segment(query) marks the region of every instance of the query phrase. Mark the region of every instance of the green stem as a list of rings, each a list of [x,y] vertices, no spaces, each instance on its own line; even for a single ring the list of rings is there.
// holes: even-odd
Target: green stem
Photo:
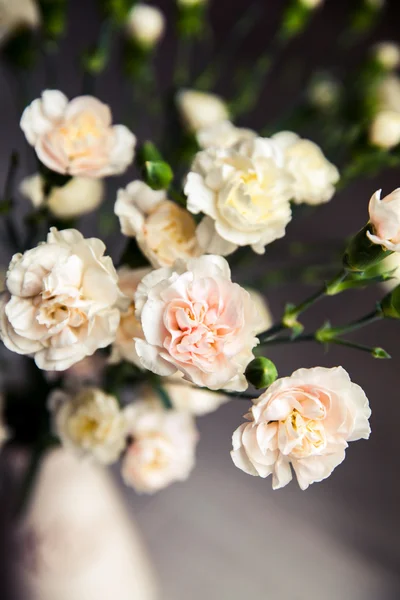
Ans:
[[[293,328],[298,324],[297,320],[300,314],[304,312],[315,303],[326,295],[334,295],[337,285],[341,283],[346,276],[345,270],[340,272],[316,292],[301,303],[297,305],[289,307],[285,312],[280,322],[274,325],[258,336],[261,344],[274,338],[286,328]]]
[[[243,40],[248,34],[256,23],[261,14],[260,4],[257,0],[251,6],[246,8],[242,17],[237,20],[220,52],[213,59],[209,65],[205,69],[196,79],[193,84],[194,89],[198,89],[207,90],[214,86],[220,74],[224,69],[228,60],[231,59]]]
[[[348,340],[344,340],[339,338],[333,338],[331,341],[332,343],[343,346],[369,353],[369,354],[378,358],[390,358],[390,356],[384,351],[385,356],[377,356],[376,353],[377,350],[382,351],[382,349],[378,348],[371,347],[353,342]]]
[[[190,62],[192,46],[191,40],[185,37],[181,37],[178,41],[177,55],[174,76],[174,84],[176,88],[184,87],[188,83],[190,71]]]
[[[329,329],[330,332],[334,338],[341,335],[357,330],[369,324],[377,321],[383,319],[383,315],[380,310],[375,310],[370,313],[359,319],[352,322],[347,325],[337,327],[333,327]]]
[[[6,223],[7,234],[10,242],[13,247],[18,250],[20,249],[20,241],[12,216],[12,211],[14,203],[13,195],[15,183],[15,178],[19,164],[19,157],[18,153],[14,151],[11,155],[5,182],[3,196],[0,206],[1,210],[6,216],[5,225]]]

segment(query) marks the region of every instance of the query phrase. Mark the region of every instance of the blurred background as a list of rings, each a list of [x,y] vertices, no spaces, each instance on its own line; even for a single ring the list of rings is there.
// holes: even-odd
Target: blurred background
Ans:
[[[242,599],[263,600],[304,600],[314,596],[322,600],[394,600],[400,597],[400,455],[398,446],[400,415],[398,322],[370,326],[357,334],[357,342],[382,346],[392,355],[392,361],[378,361],[347,348],[331,347],[327,353],[319,345],[309,343],[271,348],[270,355],[282,377],[301,367],[343,365],[366,392],[372,408],[372,438],[350,446],[345,462],[325,481],[302,492],[295,483],[273,493],[270,481],[249,477],[234,467],[230,457],[231,437],[247,408],[246,402],[233,400],[214,413],[197,419],[201,437],[197,454],[197,466],[187,482],[173,485],[155,496],[139,496],[125,487],[114,473],[130,512],[139,527],[158,581],[162,600]],[[350,0],[327,0],[321,10],[317,11],[306,33],[293,40],[279,56],[265,80],[256,108],[239,123],[259,131],[276,122],[279,116],[292,108],[303,92],[313,70],[330,69],[340,77],[355,70],[373,43],[382,40],[399,41],[400,1],[388,0],[386,9],[372,31],[350,47],[339,44],[350,11],[357,3]],[[292,260],[292,253],[300,261],[331,261],[341,239],[359,229],[366,220],[368,199],[377,188],[388,192],[399,186],[400,169],[391,169],[374,178],[358,180],[317,210],[303,213],[289,225],[287,238],[268,247],[264,257],[257,257],[257,270],[266,273]],[[94,0],[69,0],[69,29],[55,63],[57,86],[70,97],[80,94],[82,82],[78,65],[81,54],[97,37],[100,23]],[[15,99],[15,84],[12,69],[0,59],[0,185],[4,179],[11,147],[23,153],[19,177],[31,173],[35,168],[18,125],[20,108]],[[275,32],[285,1],[258,0],[259,13],[255,26],[228,62],[214,91],[229,96],[233,69],[238,64],[249,72]],[[210,9],[214,49],[195,53],[190,69],[192,80],[201,71],[208,58],[225,46],[230,31],[250,6],[250,0],[213,0]],[[377,289],[325,299],[305,319],[307,326],[319,326],[328,316],[333,324],[344,324],[373,309]],[[115,43],[109,68],[96,80],[95,95],[112,106],[116,122],[124,122],[129,91],[121,76],[120,49]],[[298,302],[310,292],[310,286],[298,283],[293,275],[290,281],[267,287],[265,291],[273,315],[278,317],[287,301]],[[168,90],[176,49],[175,33],[169,28],[156,58],[160,92]],[[132,113],[137,139],[153,138],[158,123]],[[26,80],[29,101],[40,94],[46,77],[40,65]],[[153,0],[169,17],[174,9],[174,0]],[[119,253],[117,236],[111,235],[108,241],[113,253]],[[111,184],[109,191],[109,207],[114,202],[115,190]],[[298,243],[311,247],[299,256]],[[11,258],[2,247],[3,265]],[[83,229],[90,228],[90,218],[84,218]],[[123,179],[133,179],[132,170]]]

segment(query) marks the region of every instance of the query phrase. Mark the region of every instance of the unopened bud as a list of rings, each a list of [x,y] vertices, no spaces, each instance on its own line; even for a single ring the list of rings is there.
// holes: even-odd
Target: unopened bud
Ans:
[[[165,28],[165,18],[162,12],[158,8],[142,3],[138,3],[133,7],[128,16],[126,26],[127,32],[138,45],[144,48],[151,49],[158,43],[163,35]]]
[[[393,42],[385,41],[387,42],[381,42],[377,44],[373,47],[373,57],[380,67],[387,71],[392,71],[399,67],[400,63],[400,47],[397,43]]]
[[[369,222],[365,227],[356,234],[350,241],[346,249],[343,261],[346,270],[354,272],[363,272],[367,269],[374,266],[386,257],[389,253],[381,245],[373,243],[367,236],[367,231],[371,231],[372,226]]]
[[[144,178],[147,184],[154,190],[158,190],[167,189],[173,179],[173,172],[170,166],[166,162],[160,161],[146,161],[144,167]]]
[[[398,285],[388,294],[386,295],[380,303],[380,308],[383,315],[387,318],[400,319],[400,285]]]
[[[265,388],[271,385],[278,377],[278,373],[274,363],[270,359],[263,357],[257,357],[250,362],[246,369],[245,374],[247,381],[253,385],[257,389]]]

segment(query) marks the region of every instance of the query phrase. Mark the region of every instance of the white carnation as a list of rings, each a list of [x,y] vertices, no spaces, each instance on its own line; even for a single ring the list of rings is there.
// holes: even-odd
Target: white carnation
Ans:
[[[111,464],[117,460],[125,445],[126,433],[126,422],[124,414],[120,409],[117,399],[97,388],[83,388],[78,394],[72,395],[60,390],[54,390],[49,397],[48,405],[52,415],[52,426],[54,434],[59,437],[64,446],[84,456],[90,457],[104,464]]]

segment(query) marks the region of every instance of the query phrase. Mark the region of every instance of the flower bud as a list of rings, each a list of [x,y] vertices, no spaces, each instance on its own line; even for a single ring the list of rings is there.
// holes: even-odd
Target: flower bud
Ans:
[[[222,121],[229,119],[229,112],[226,103],[218,96],[213,94],[201,92],[194,90],[180,90],[176,97],[176,104],[181,117],[188,129],[194,132],[213,125]]]
[[[337,81],[329,77],[321,77],[314,81],[311,85],[308,92],[309,103],[316,108],[323,111],[328,110],[336,106],[340,95],[340,87]]]
[[[343,262],[344,266],[348,271],[357,272],[362,272],[378,263],[386,257],[389,253],[381,246],[371,241],[367,234],[367,233],[371,233],[372,227],[369,222],[365,227],[358,232],[350,241],[345,252]]]
[[[33,0],[27,0],[24,2],[18,2],[6,1],[0,2],[0,44],[17,30],[22,29],[35,29],[39,27],[41,23],[41,15],[37,3]]]
[[[400,188],[397,188],[385,197],[381,199],[381,190],[376,191],[372,196],[369,203],[369,214],[372,231],[366,233],[371,242],[389,251],[400,252]]]
[[[72,178],[64,185],[51,187],[50,191],[46,196],[45,189],[45,182],[41,175],[37,174],[26,178],[21,182],[20,189],[21,194],[30,200],[35,208],[46,206],[51,213],[56,217],[60,219],[68,219],[75,218],[95,210],[102,202],[104,195],[104,182],[100,179],[77,177]]]
[[[381,359],[390,359],[391,357],[383,348],[379,347],[373,347],[371,353],[374,358]]]
[[[400,285],[398,285],[388,294],[386,295],[380,303],[380,307],[383,315],[387,318],[400,319]]]
[[[399,67],[400,63],[400,46],[396,43],[387,41],[376,44],[373,49],[373,57],[380,67],[387,71],[392,71]]]
[[[364,2],[367,7],[378,11],[383,9],[386,3],[386,0],[364,0]]]
[[[144,167],[144,178],[146,183],[154,190],[158,190],[167,189],[173,179],[173,173],[171,168],[166,162],[160,161],[146,161]]]
[[[278,373],[275,365],[270,359],[263,357],[257,357],[250,362],[245,371],[245,375],[248,382],[258,389],[269,387],[278,377]]]
[[[389,149],[397,146],[400,142],[400,113],[392,110],[381,110],[376,116],[371,125],[369,133],[369,140],[372,145],[385,149]]]
[[[128,16],[126,27],[128,33],[139,46],[147,49],[151,49],[160,41],[165,29],[165,18],[162,12],[157,8],[146,4],[138,3],[133,7]]]
[[[145,141],[138,150],[137,155],[137,160],[138,164],[142,167],[144,166],[146,162],[151,161],[161,161],[163,160],[162,156],[157,148],[153,143],[149,141]]]
[[[209,0],[177,0],[177,5],[184,8],[189,7],[197,6],[206,4]]]
[[[299,3],[304,7],[312,10],[317,8],[323,4],[324,0],[299,0]]]

